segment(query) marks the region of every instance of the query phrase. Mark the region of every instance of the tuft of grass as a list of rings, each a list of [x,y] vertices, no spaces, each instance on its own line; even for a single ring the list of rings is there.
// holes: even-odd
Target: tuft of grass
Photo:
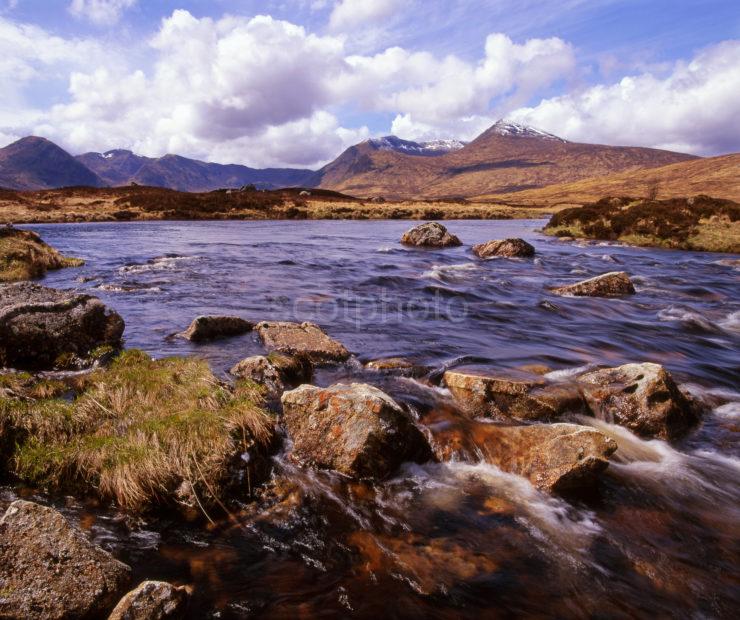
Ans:
[[[9,282],[33,279],[41,277],[50,269],[56,269],[80,266],[85,263],[82,260],[63,256],[56,250],[42,241],[38,235],[32,232],[13,228],[2,228],[0,232],[0,282]]]
[[[137,511],[155,504],[172,503],[184,482],[193,491],[199,503],[220,503],[220,496],[233,479],[235,471],[248,466],[240,457],[243,453],[264,454],[272,442],[274,434],[273,422],[263,408],[260,394],[253,385],[239,384],[232,388],[218,381],[205,361],[194,358],[170,358],[154,361],[141,351],[130,350],[118,357],[108,369],[95,371],[89,377],[80,394],[70,402],[52,398],[33,400],[0,399],[0,424],[14,429],[15,447],[9,466],[15,475],[28,483],[56,488],[76,488],[116,502],[121,508]]]

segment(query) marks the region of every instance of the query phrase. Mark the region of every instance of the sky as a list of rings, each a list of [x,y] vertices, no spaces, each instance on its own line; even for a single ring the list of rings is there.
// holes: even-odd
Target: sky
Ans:
[[[125,148],[150,157],[173,153],[205,160],[254,166],[317,167],[335,158],[344,148],[371,137],[393,134],[409,140],[471,139],[501,118],[527,124],[574,141],[645,146],[709,155],[740,151],[740,0],[0,0],[0,147],[28,134],[46,137],[73,153]]]

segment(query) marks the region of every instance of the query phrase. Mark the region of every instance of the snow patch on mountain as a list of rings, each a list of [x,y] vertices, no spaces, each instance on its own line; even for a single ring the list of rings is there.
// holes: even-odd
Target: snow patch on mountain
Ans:
[[[458,140],[438,140],[426,142],[416,142],[404,140],[395,136],[387,136],[379,138],[375,138],[367,140],[368,143],[378,150],[387,151],[393,151],[405,154],[421,156],[436,156],[441,155],[458,150],[464,147],[468,143]]]
[[[552,140],[565,143],[567,141],[555,135],[533,127],[502,119],[495,123],[489,131],[496,134],[504,136],[540,138],[541,139]]]

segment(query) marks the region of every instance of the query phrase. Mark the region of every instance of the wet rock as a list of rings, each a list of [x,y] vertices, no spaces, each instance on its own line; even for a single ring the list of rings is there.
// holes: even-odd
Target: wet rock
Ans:
[[[453,247],[463,245],[458,237],[449,233],[446,227],[436,222],[432,222],[419,225],[405,232],[400,240],[402,244],[420,247]]]
[[[176,587],[167,582],[155,581],[145,581],[123,597],[109,616],[108,620],[158,620],[182,618],[186,610],[190,593],[186,587]]]
[[[524,372],[518,373],[496,374],[473,370],[469,371],[457,369],[445,372],[444,382],[463,411],[473,416],[481,416],[504,420],[510,419],[525,420],[547,420],[556,418],[567,412],[578,412],[584,410],[584,402],[577,387],[571,384],[553,384],[536,375]]]
[[[235,365],[229,372],[240,379],[248,379],[266,387],[270,396],[280,396],[289,387],[295,387],[300,384],[310,382],[312,374],[312,367],[306,358],[274,352],[266,356],[259,355],[246,358]]]
[[[0,521],[0,618],[81,618],[103,617],[123,594],[130,580],[130,568],[112,557],[109,553],[92,544],[57,511],[34,503],[19,500],[12,503]]]
[[[261,339],[268,349],[292,355],[302,356],[308,359],[313,363],[322,363],[343,361],[349,358],[349,352],[341,343],[328,336],[318,325],[307,322],[302,323],[280,322],[260,322],[256,328]]]
[[[315,467],[332,469],[351,477],[382,479],[394,472],[403,461],[423,462],[431,457],[431,451],[425,437],[408,414],[389,396],[372,385],[354,384],[337,384],[327,388],[304,385],[283,394],[282,401],[286,427],[293,442],[292,456],[298,460]]]
[[[414,362],[405,358],[395,357],[393,358],[386,358],[368,361],[365,365],[365,369],[373,370],[388,374],[395,374],[412,377],[419,377],[429,372],[429,368],[415,364]]]
[[[72,356],[87,357],[92,350],[103,345],[119,346],[124,329],[123,319],[115,312],[109,309],[97,298],[87,295],[53,289],[30,283],[0,285],[0,366],[12,366],[22,368],[42,369],[55,367],[57,359]]]
[[[617,449],[616,442],[604,434],[589,427],[572,424],[556,423],[513,427],[488,424],[481,428],[480,450],[487,461],[494,464],[504,471],[520,475],[529,479],[536,488],[550,492],[562,493],[590,487],[597,481],[599,476],[608,466],[608,459]]]
[[[193,320],[188,329],[178,335],[184,338],[196,342],[200,342],[244,334],[252,330],[255,324],[239,317],[231,316],[198,316]]]
[[[511,258],[516,257],[531,257],[535,255],[535,248],[530,244],[519,238],[512,238],[501,240],[493,240],[472,246],[473,253],[480,258],[486,259],[498,256]]]
[[[684,434],[697,422],[699,414],[697,405],[683,394],[669,373],[658,363],[626,364],[626,365],[589,372],[579,377],[587,403],[595,417],[624,426],[639,436],[653,438],[674,439]]]
[[[551,292],[563,296],[617,297],[635,294],[635,289],[628,275],[624,272],[610,272],[570,285],[551,288]]]

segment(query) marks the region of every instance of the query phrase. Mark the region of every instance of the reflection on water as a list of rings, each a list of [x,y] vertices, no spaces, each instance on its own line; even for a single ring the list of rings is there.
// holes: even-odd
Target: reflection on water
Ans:
[[[735,577],[740,554],[739,407],[740,300],[736,257],[562,242],[534,233],[541,222],[449,222],[467,246],[493,238],[521,236],[537,246],[537,259],[476,261],[465,247],[439,251],[411,250],[396,244],[408,222],[174,222],[35,226],[45,239],[68,254],[87,259],[86,267],[50,273],[45,284],[92,291],[118,310],[126,319],[126,345],[144,348],[155,356],[196,353],[205,356],[219,373],[262,347],[252,334],[201,346],[167,336],[184,328],[197,313],[238,314],[251,319],[313,320],[345,343],[360,360],[401,355],[438,370],[463,360],[510,368],[532,363],[550,367],[549,379],[565,379],[576,369],[646,360],[663,364],[711,411],[698,429],[677,445],[638,439],[622,428],[585,418],[581,420],[614,437],[620,447],[597,495],[578,501],[551,497],[536,490],[526,481],[483,462],[476,443],[485,432],[480,422],[462,421],[445,390],[408,378],[394,378],[364,370],[357,360],[318,372],[318,384],[350,379],[372,382],[413,407],[452,461],[406,468],[384,484],[354,483],[331,473],[301,470],[277,454],[274,479],[253,503],[213,526],[132,519],[99,506],[66,500],[60,507],[94,537],[132,565],[137,576],[195,584],[192,617],[372,617],[445,618],[525,615],[570,617],[627,616],[731,617],[740,604]],[[618,268],[634,276],[638,295],[618,300],[560,298],[547,293],[546,286],[569,282]],[[14,495],[6,490],[0,500],[5,505]]]

